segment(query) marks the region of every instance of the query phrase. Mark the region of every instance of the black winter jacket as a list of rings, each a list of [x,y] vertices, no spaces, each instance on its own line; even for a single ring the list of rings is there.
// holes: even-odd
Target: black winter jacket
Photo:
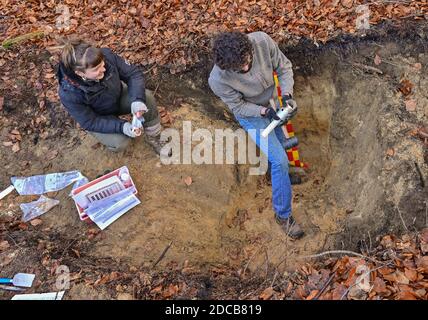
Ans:
[[[85,81],[78,76],[72,71],[67,69],[61,62],[58,67],[57,76],[59,83],[59,96],[62,103],[71,115],[80,125],[84,130],[102,133],[122,133],[123,126],[126,121],[122,120],[117,117],[119,110],[122,87],[121,81],[125,82],[128,86],[128,93],[131,102],[138,101],[146,102],[145,91],[145,86],[143,74],[136,66],[130,64],[107,48],[100,49],[104,56],[105,67],[106,69],[103,79],[99,81]]]

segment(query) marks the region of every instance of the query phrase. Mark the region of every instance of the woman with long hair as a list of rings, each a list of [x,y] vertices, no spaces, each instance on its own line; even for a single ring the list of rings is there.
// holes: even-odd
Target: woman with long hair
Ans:
[[[62,103],[71,115],[79,124],[82,128],[90,133],[110,150],[118,152],[125,149],[131,140],[141,134],[141,123],[144,128],[146,140],[159,155],[164,144],[160,140],[161,124],[155,101],[152,93],[145,89],[144,75],[136,66],[130,64],[107,48],[97,48],[82,40],[75,39],[66,41],[63,46],[57,74],[59,85],[59,95]],[[139,119],[133,123],[120,119],[118,115],[133,113],[134,119]]]

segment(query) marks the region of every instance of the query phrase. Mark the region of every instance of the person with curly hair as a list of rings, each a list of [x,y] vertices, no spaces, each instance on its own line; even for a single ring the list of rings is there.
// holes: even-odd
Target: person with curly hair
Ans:
[[[280,50],[277,44],[265,32],[256,32],[248,34],[237,32],[225,32],[220,34],[214,39],[212,49],[214,65],[208,80],[211,89],[230,109],[239,123],[265,154],[269,161],[272,185],[272,201],[275,214],[275,219],[289,237],[299,239],[305,234],[292,215],[292,194],[288,159],[285,151],[286,140],[280,125],[266,138],[261,137],[261,132],[268,126],[272,119],[279,119],[276,115],[276,111],[269,105],[269,101],[276,93],[273,75],[273,71],[277,72],[283,95],[283,101],[291,106],[293,110],[289,117],[294,116],[297,111],[297,105],[292,96],[294,83],[293,77],[292,64]],[[261,143],[261,139],[267,139],[266,143]]]

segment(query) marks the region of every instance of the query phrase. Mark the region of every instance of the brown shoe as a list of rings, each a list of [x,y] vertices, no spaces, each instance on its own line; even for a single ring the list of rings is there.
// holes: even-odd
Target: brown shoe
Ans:
[[[287,218],[281,218],[277,215],[275,213],[275,218],[276,222],[280,225],[285,233],[290,237],[295,240],[302,238],[304,234],[303,230],[301,228],[291,215]]]

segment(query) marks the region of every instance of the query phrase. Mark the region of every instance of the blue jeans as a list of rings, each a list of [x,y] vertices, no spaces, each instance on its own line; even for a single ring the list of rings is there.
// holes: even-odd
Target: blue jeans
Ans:
[[[289,217],[292,211],[291,206],[292,194],[291,185],[288,172],[289,172],[289,164],[287,155],[283,146],[285,143],[285,137],[283,132],[281,126],[276,127],[274,131],[271,132],[267,138],[261,137],[261,132],[269,125],[270,120],[266,118],[256,117],[247,117],[243,118],[236,118],[240,124],[256,144],[267,157],[271,170],[272,194],[272,198],[273,208],[278,217],[285,218]],[[260,139],[267,139],[267,143],[260,144]],[[257,129],[255,130],[249,130],[250,129]]]

